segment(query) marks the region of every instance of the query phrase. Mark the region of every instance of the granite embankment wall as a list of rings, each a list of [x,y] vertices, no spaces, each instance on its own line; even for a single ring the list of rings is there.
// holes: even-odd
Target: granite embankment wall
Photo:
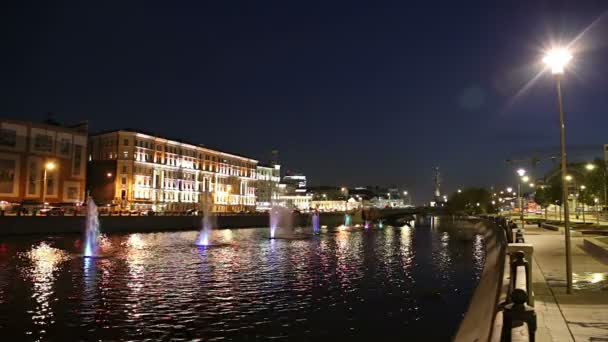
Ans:
[[[81,233],[85,226],[85,216],[53,216],[49,217],[41,216],[0,216],[0,236],[14,235],[59,234]],[[101,231],[110,233],[115,232],[144,232],[199,229],[203,217],[197,216],[100,216]],[[245,214],[241,215],[216,216],[216,228],[240,228],[263,227],[268,226],[269,219],[267,215],[258,215]],[[323,213],[320,220],[322,225],[335,226],[342,224],[344,220],[344,214]],[[293,222],[297,226],[309,226],[311,221],[310,214],[296,214]],[[359,224],[360,220],[355,217],[352,222]]]
[[[456,226],[464,231],[472,232],[483,235],[485,244],[485,264],[477,287],[472,297],[467,311],[453,340],[469,342],[474,341],[492,341],[498,329],[494,326],[494,321],[503,289],[503,277],[505,265],[507,242],[505,232],[490,221],[482,219],[468,219],[455,222]]]

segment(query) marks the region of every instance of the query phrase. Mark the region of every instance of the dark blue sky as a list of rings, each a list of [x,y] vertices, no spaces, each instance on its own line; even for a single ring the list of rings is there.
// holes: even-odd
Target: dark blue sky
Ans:
[[[535,150],[552,151],[559,143],[554,80],[545,73],[523,92],[524,87],[541,69],[542,49],[553,40],[568,42],[589,27],[575,45],[576,55],[564,83],[568,141],[574,159],[578,153],[601,155],[601,144],[608,143],[608,22],[606,1],[491,1],[360,2],[356,1],[209,1],[175,2],[89,1],[31,3],[11,0],[0,7],[0,35],[2,47],[0,59],[0,114],[31,119],[44,119],[47,112],[54,112],[61,121],[89,120],[93,131],[129,127],[140,128],[267,160],[271,149],[278,148],[285,167],[303,171],[313,184],[360,185],[371,184],[408,186],[418,199],[431,197],[433,165],[440,165],[447,191],[466,185],[505,184],[515,179],[503,160],[533,154]]]

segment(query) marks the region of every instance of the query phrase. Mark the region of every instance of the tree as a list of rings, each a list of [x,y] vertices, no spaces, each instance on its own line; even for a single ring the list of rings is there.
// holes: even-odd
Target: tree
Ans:
[[[447,207],[448,211],[456,213],[457,212],[475,214],[492,213],[496,211],[494,206],[491,203],[491,195],[489,191],[483,188],[465,188],[459,193],[453,193],[447,203]]]
[[[545,186],[541,186],[541,187],[537,189],[534,196],[535,200],[536,203],[540,205],[543,210],[544,208],[545,214],[545,221],[547,218],[547,211],[548,207],[552,202],[550,198],[550,189]]]

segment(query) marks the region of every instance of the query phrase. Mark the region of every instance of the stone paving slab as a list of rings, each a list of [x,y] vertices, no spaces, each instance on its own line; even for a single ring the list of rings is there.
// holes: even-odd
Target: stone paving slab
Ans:
[[[608,341],[608,263],[591,255],[582,248],[583,243],[582,238],[572,238],[572,246],[574,282],[574,293],[570,295],[566,294],[564,236],[558,233],[539,229],[529,225],[526,229],[526,242],[534,244],[533,285],[536,298],[535,306],[538,322],[537,341]]]

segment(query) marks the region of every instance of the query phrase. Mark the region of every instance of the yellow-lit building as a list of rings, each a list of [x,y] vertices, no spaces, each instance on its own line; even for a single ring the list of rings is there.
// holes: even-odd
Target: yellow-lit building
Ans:
[[[141,209],[159,211],[184,211],[192,209],[198,210],[208,208],[214,212],[238,212],[255,210],[256,198],[255,189],[257,160],[215,150],[198,145],[166,138],[133,130],[126,129],[96,134],[89,137],[90,163],[88,185],[92,195],[96,200],[128,209]]]
[[[276,164],[266,166],[257,164],[257,171],[256,194],[256,210],[260,211],[269,210],[272,206],[278,202],[279,194],[280,172],[280,165]]]

